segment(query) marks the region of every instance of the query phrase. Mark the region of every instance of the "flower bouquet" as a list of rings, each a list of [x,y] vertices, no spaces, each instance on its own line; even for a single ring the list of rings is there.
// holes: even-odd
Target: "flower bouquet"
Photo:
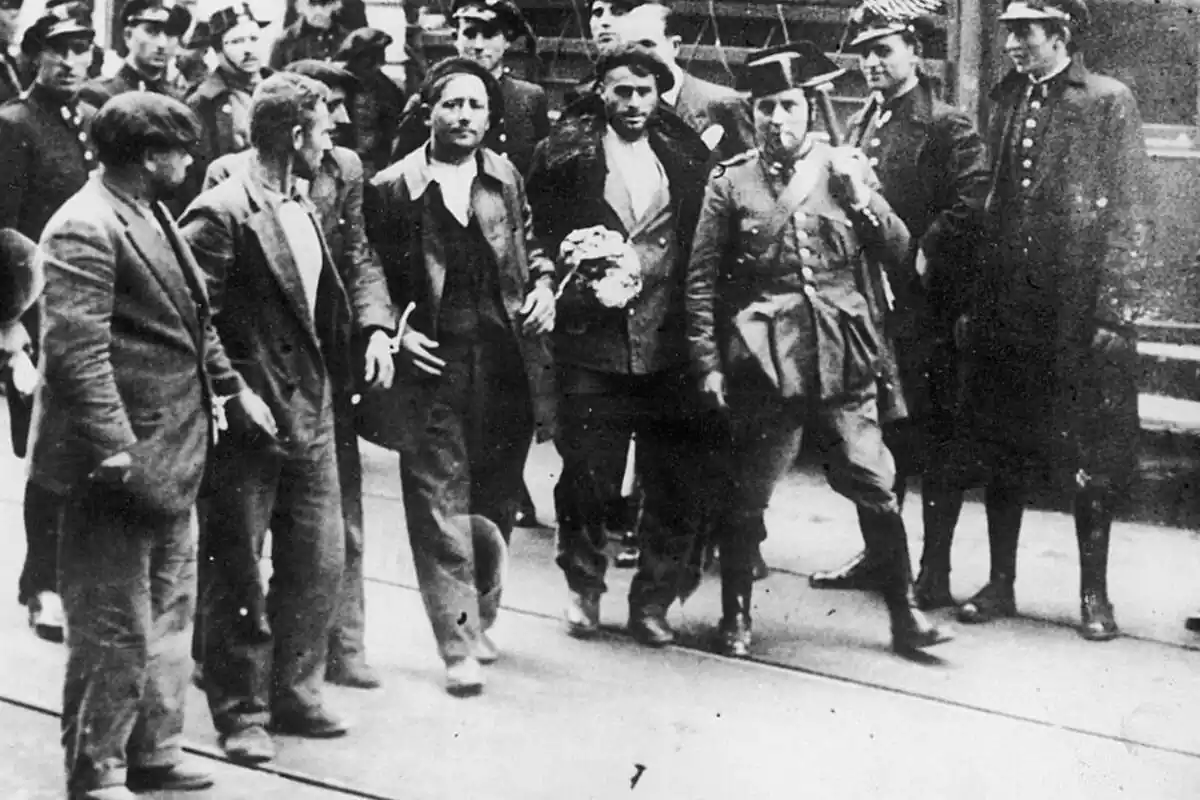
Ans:
[[[574,286],[576,292],[588,296],[605,309],[621,309],[627,307],[640,292],[643,286],[640,262],[634,249],[621,234],[602,226],[574,230],[562,241],[558,258],[568,269],[567,275],[560,283],[557,299],[561,299],[568,288]]]

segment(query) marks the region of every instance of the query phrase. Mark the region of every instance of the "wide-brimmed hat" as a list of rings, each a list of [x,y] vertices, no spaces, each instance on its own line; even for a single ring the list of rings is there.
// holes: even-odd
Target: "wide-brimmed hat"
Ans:
[[[793,43],[756,51],[748,56],[737,82],[737,90],[748,92],[753,97],[760,97],[795,88],[807,90],[829,83],[847,72],[824,54],[818,46],[808,41],[798,41]]]
[[[7,326],[19,319],[36,301],[44,285],[44,271],[37,243],[12,228],[0,229],[0,327]]]

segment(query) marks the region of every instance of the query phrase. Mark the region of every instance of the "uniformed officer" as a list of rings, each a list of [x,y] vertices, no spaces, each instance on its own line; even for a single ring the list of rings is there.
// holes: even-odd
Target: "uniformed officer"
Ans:
[[[908,257],[924,282],[890,286],[895,298],[887,328],[895,344],[909,416],[884,427],[885,440],[897,463],[895,493],[902,506],[909,476],[924,476],[930,457],[950,428],[947,417],[955,396],[952,324],[963,309],[968,276],[972,271],[988,177],[986,155],[980,136],[968,115],[939,100],[928,77],[919,69],[924,45],[935,28],[930,17],[909,17],[891,4],[868,0],[855,14],[849,46],[857,55],[871,95],[868,105],[850,120],[849,144],[862,148],[881,183],[881,193],[908,227],[912,241]],[[950,540],[931,537],[928,532],[944,528],[935,523],[927,524],[921,573],[915,586],[918,605],[925,610],[954,604],[949,590]],[[814,573],[809,580],[814,588],[871,588],[878,563],[866,550],[838,569]],[[953,506],[942,500],[932,480],[922,480],[923,511],[927,518]]]
[[[895,365],[884,327],[884,296],[877,274],[881,267],[895,284],[913,279],[909,234],[880,192],[875,176],[859,152],[829,147],[810,135],[816,106],[811,94],[841,71],[810,41],[759,51],[749,58],[738,87],[751,93],[757,148],[725,162],[709,179],[693,248],[686,285],[687,328],[692,365],[708,403],[727,412],[730,431],[727,486],[718,493],[727,498],[721,528],[722,617],[718,645],[727,655],[746,656],[749,651],[753,545],[766,534],[762,518],[777,482],[794,461],[809,422],[822,432],[831,486],[857,504],[864,523],[863,534],[884,565],[879,588],[890,612],[893,646],[899,653],[929,647],[949,638],[913,608],[905,529],[895,495],[893,459],[883,442],[880,419],[903,414],[903,398],[894,395]]]
[[[1077,36],[1089,19],[1084,0],[1011,0],[1000,18],[1008,31],[1005,48],[1015,67],[995,88],[988,140],[992,161],[980,279],[960,328],[964,346],[964,450],[944,460],[958,485],[986,483],[991,562],[989,582],[958,610],[962,622],[978,623],[1015,614],[1015,565],[1023,507],[1033,488],[1072,492],[1080,563],[1081,636],[1090,640],[1109,640],[1118,634],[1106,581],[1110,531],[1117,504],[1125,498],[1133,473],[1138,435],[1136,321],[1141,313],[1152,197],[1144,135],[1136,100],[1127,85],[1089,71],[1076,56]],[[932,536],[948,538],[958,515],[948,513]]]
[[[455,0],[452,11],[456,26],[455,46],[459,54],[484,66],[499,80],[504,102],[502,123],[490,129],[485,146],[509,157],[523,177],[528,173],[535,146],[549,134],[548,100],[544,89],[536,84],[515,78],[503,63],[505,55],[514,44],[525,39],[531,54],[536,53],[536,38],[523,14],[512,0]],[[423,109],[411,109],[402,123],[394,156],[397,160],[424,144],[429,137]]]
[[[260,39],[262,31],[269,23],[256,17],[248,3],[239,2],[215,10],[208,22],[211,46],[219,60],[215,69],[197,88],[188,99],[188,104],[204,124],[205,132],[194,168],[201,177],[209,163],[226,154],[243,150],[249,146],[249,112],[251,95],[258,83],[267,73],[262,64]]]
[[[131,90],[148,91],[175,97],[178,93],[168,77],[168,70],[173,60],[181,38],[191,28],[192,16],[186,7],[176,4],[171,0],[129,0],[121,14],[124,41],[128,54],[124,64],[115,75],[91,80],[80,90],[80,98],[98,108],[114,96]]]
[[[85,184],[95,162],[87,127],[95,109],[74,99],[90,65],[94,34],[86,20],[67,7],[58,6],[38,20],[22,35],[21,52],[36,70],[32,85],[15,101],[0,108],[0,216],[0,227],[13,228],[36,242],[54,211]],[[62,499],[33,480],[26,485],[24,508],[27,543],[26,559],[19,586],[19,601],[28,607],[31,625],[41,637],[61,641],[63,634],[62,610],[56,587],[58,522]],[[32,386],[14,386],[11,373],[5,393],[10,410],[14,450],[19,457],[25,455],[32,403]],[[36,351],[39,332],[37,307],[24,316],[31,351]]]

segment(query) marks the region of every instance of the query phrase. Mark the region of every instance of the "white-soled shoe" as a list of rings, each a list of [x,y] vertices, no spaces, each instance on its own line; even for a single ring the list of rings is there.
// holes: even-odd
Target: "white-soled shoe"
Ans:
[[[481,632],[477,641],[475,649],[475,655],[477,660],[484,665],[489,665],[494,663],[500,658],[500,651],[487,632]]]
[[[65,615],[61,600],[57,593],[49,591],[39,592],[33,599],[28,602],[29,616],[29,623],[39,637],[45,640],[53,642],[63,642],[65,632]]]
[[[446,689],[449,694],[460,697],[473,696],[482,692],[484,685],[484,678],[480,661],[474,657],[469,657],[447,665],[446,670]]]

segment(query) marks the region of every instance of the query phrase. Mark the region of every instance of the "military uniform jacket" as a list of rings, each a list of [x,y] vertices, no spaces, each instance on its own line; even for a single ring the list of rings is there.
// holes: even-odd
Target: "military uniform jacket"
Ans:
[[[281,70],[295,61],[307,59],[328,60],[333,57],[344,40],[354,29],[345,25],[335,17],[334,24],[328,29],[319,29],[309,25],[302,17],[287,27],[273,45],[267,63],[272,70]]]
[[[699,375],[724,371],[734,382],[752,375],[768,378],[784,399],[818,399],[826,404],[884,389],[879,411],[891,419],[904,415],[903,399],[895,389],[898,380],[893,352],[884,330],[884,300],[878,269],[883,269],[894,283],[912,278],[908,230],[878,191],[873,175],[867,177],[875,187],[864,210],[846,210],[831,194],[829,164],[832,148],[815,141],[788,181],[755,150],[723,163],[710,177],[696,232],[686,284],[687,333],[692,366]]]
[[[150,79],[126,61],[114,76],[93,79],[87,82],[79,91],[79,98],[98,109],[111,98],[129,91],[148,91],[167,95],[180,100],[179,92],[165,75],[158,79]]]
[[[1146,265],[1152,189],[1141,121],[1135,99],[1124,83],[1091,73],[1077,60],[1047,83],[1047,95],[1036,114],[1027,100],[1031,82],[1019,73],[1011,73],[990,93],[994,103],[988,137],[993,170],[986,206],[983,269],[972,297],[972,353],[985,361],[1001,356],[1012,342],[1036,352],[1036,361],[1012,366],[1041,372],[1021,381],[1040,388],[1036,397],[1027,396],[1020,407],[1040,410],[1035,420],[1010,408],[980,402],[1002,390],[986,378],[991,368],[980,369],[968,407],[991,408],[976,422],[982,434],[1023,443],[1061,476],[1072,477],[1078,471],[1124,480],[1132,469],[1138,422],[1133,324],[1140,314],[1142,278]],[[1126,346],[1115,352],[1096,352],[1092,343],[1100,326],[1123,334]]]
[[[634,221],[611,192],[602,139],[607,126],[598,96],[580,100],[537,150],[527,183],[536,232],[548,251],[557,255],[562,240],[574,230],[600,225],[629,237],[641,261],[644,287],[627,309],[560,308],[554,337],[555,361],[601,371],[625,374],[648,374],[686,363],[682,285],[710,153],[698,135],[673,117],[652,119],[648,140],[666,175],[669,194],[668,216]],[[559,265],[560,277],[565,276],[566,267]]]

